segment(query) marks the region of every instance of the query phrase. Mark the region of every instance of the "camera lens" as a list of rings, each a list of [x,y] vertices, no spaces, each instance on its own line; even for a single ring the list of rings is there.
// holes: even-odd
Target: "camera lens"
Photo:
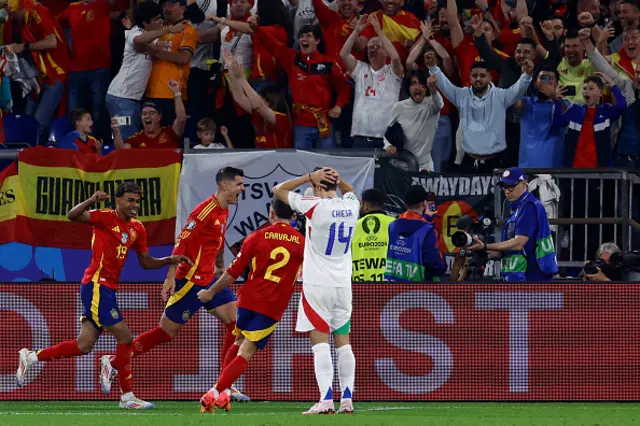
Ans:
[[[455,247],[464,248],[468,247],[472,245],[474,241],[472,236],[466,232],[462,231],[457,231],[452,235],[451,240]]]

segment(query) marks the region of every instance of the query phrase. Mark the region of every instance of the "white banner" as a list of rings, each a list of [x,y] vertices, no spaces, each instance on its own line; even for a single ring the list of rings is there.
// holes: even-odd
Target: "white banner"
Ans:
[[[272,189],[276,184],[311,172],[315,167],[326,166],[331,167],[338,171],[342,178],[353,185],[358,196],[366,189],[373,187],[375,164],[374,158],[333,156],[303,151],[265,151],[250,152],[219,152],[203,154],[185,154],[180,178],[176,227],[176,238],[183,227],[191,211],[201,202],[216,192],[215,175],[219,169],[230,166],[243,169],[246,189],[236,206],[230,206],[225,245],[225,263],[229,263],[234,258],[229,248],[268,221],[268,206],[273,196]],[[305,186],[298,189],[300,193],[305,190]]]

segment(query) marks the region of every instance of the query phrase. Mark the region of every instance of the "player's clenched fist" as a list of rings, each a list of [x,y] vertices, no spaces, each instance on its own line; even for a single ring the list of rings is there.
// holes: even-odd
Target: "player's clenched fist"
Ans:
[[[212,300],[213,296],[208,290],[200,290],[197,294],[198,299],[203,303],[206,303]]]
[[[109,195],[106,193],[102,191],[97,191],[93,194],[92,199],[95,202],[101,202],[106,200],[109,199]]]

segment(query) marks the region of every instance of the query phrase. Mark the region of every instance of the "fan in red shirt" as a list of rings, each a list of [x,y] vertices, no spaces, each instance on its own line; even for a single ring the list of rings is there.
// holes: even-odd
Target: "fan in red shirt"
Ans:
[[[257,7],[257,11],[263,31],[267,32],[275,39],[284,45],[291,46],[293,43],[293,25],[286,8],[281,0],[259,0]],[[275,58],[267,48],[263,39],[252,35],[254,59],[251,77],[252,85],[259,91],[258,87],[263,84],[276,84],[281,82],[282,76],[281,70]],[[256,16],[249,18],[254,20]]]
[[[103,329],[107,329],[116,339],[117,343],[115,357],[110,360],[107,354],[100,359],[103,366],[100,377],[107,376],[108,381],[101,380],[104,393],[110,393],[111,381],[115,375],[115,370],[119,371],[119,380],[122,392],[120,407],[132,409],[153,408],[154,404],[143,401],[135,397],[132,392],[131,355],[133,337],[130,329],[124,321],[116,300],[116,292],[120,275],[130,249],[136,250],[141,267],[148,269],[157,269],[167,265],[174,265],[185,262],[191,264],[190,260],[184,255],[174,255],[160,259],[151,257],[148,251],[146,230],[140,221],[136,219],[140,206],[142,191],[139,186],[131,182],[126,182],[119,185],[115,194],[116,209],[87,210],[93,203],[102,203],[112,198],[107,194],[99,190],[90,198],[74,207],[68,214],[68,218],[74,222],[89,224],[93,226],[91,263],[85,272],[80,289],[80,293],[83,306],[82,325],[77,340],[69,340],[36,352],[25,348],[19,351],[20,362],[16,375],[16,382],[20,387],[24,385],[24,377],[30,366],[39,361],[81,356],[91,352]],[[109,369],[103,367],[110,362]]]
[[[322,28],[323,38],[325,42],[325,55],[332,59],[346,71],[346,69],[340,57],[340,52],[346,41],[353,29],[352,24],[357,21],[356,16],[358,9],[358,0],[337,0],[338,12],[332,10],[321,0],[313,0],[312,3],[317,18]],[[352,55],[358,60],[364,61],[366,43],[352,50]]]
[[[291,134],[292,136],[291,121],[287,113],[286,101],[282,92],[274,85],[265,86],[262,90],[262,97],[257,93],[248,82],[242,69],[235,58],[228,52],[224,52],[224,59],[229,71],[231,85],[234,89],[231,93],[236,104],[247,112],[252,114],[252,121],[256,129],[255,147],[265,149],[292,148]]]
[[[123,141],[117,118],[112,118],[112,128],[114,132],[114,144],[117,149],[128,148],[158,148],[175,149],[179,148],[186,124],[186,111],[181,98],[181,92],[179,83],[174,80],[170,80],[169,86],[174,95],[176,115],[176,119],[171,127],[161,127],[162,114],[160,109],[153,101],[147,101],[142,105],[141,118],[144,129]]]
[[[59,143],[56,147],[66,149],[74,149],[86,154],[101,154],[102,150],[102,142],[94,137],[90,135],[93,125],[93,121],[89,111],[83,109],[79,109],[71,112],[71,122],[73,123],[75,130],[66,135]]]
[[[252,356],[260,349],[264,349],[277,326],[290,301],[303,260],[304,246],[304,237],[289,224],[295,214],[287,204],[275,198],[271,204],[269,215],[270,225],[262,228],[249,236],[244,242],[234,262],[213,286],[198,293],[198,297],[203,303],[207,303],[219,292],[227,288],[251,265],[251,270],[249,276],[238,293],[238,314],[235,333],[238,337],[234,346],[239,346],[236,357],[225,366],[216,384],[200,399],[202,412],[213,412],[216,406],[226,411],[230,410],[230,399],[227,390],[245,371]]]
[[[297,51],[287,47],[276,40],[260,27],[254,29],[255,36],[264,38],[265,45],[276,58],[278,63],[288,75],[291,94],[293,101],[293,118],[295,147],[301,149],[328,148],[335,146],[332,136],[329,118],[337,119],[342,112],[342,108],[350,101],[351,89],[347,82],[346,76],[331,58],[321,54],[317,49],[321,39],[321,34],[319,28],[309,25],[304,25],[298,33],[301,50]],[[329,109],[332,101],[334,88],[337,93],[337,97],[334,108]]]
[[[227,330],[222,351],[222,360],[227,355],[235,358],[235,353],[228,354],[233,347],[236,312],[235,296],[230,288],[222,292],[208,303],[203,303],[198,300],[197,294],[200,289],[206,289],[213,285],[216,269],[221,271],[224,267],[223,255],[224,251],[224,236],[227,228],[228,208],[229,204],[237,204],[239,196],[244,190],[243,171],[232,167],[225,167],[216,173],[217,193],[202,202],[190,214],[173,250],[173,256],[185,256],[193,259],[193,264],[169,268],[162,292],[163,299],[167,302],[159,326],[140,334],[133,342],[133,357],[141,355],[164,343],[171,341],[188,321],[202,307],[216,316],[225,324]]]

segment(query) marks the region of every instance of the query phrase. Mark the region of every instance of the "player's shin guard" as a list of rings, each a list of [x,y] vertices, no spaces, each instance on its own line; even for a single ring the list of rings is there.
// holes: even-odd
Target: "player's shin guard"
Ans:
[[[214,386],[218,392],[223,392],[227,389],[243,374],[246,369],[248,365],[248,361],[243,358],[244,357],[238,355],[224,368],[215,386]]]
[[[223,369],[226,364],[226,356],[228,351],[234,346],[235,340],[235,335],[234,337],[233,332],[236,326],[235,321],[225,325],[225,334],[223,342],[223,345],[221,353],[221,365]]]
[[[136,357],[145,353],[157,346],[164,343],[170,342],[173,338],[160,327],[156,327],[141,334],[133,341],[132,348],[132,357]]]
[[[351,345],[345,345],[336,349],[340,384],[342,392],[342,399],[351,399],[353,391],[355,376],[355,359]]]
[[[333,400],[332,388],[333,376],[333,366],[329,343],[320,343],[313,346],[312,348],[314,355],[314,365],[316,378],[320,392],[320,400]]]
[[[39,361],[48,361],[50,360],[84,355],[84,353],[80,351],[77,341],[73,340],[74,341],[65,341],[37,352],[37,357]]]
[[[115,357],[111,360],[111,365],[118,370],[118,375],[122,393],[125,394],[132,392],[132,356],[131,351],[132,347],[132,343],[119,343],[116,347],[116,352]]]

